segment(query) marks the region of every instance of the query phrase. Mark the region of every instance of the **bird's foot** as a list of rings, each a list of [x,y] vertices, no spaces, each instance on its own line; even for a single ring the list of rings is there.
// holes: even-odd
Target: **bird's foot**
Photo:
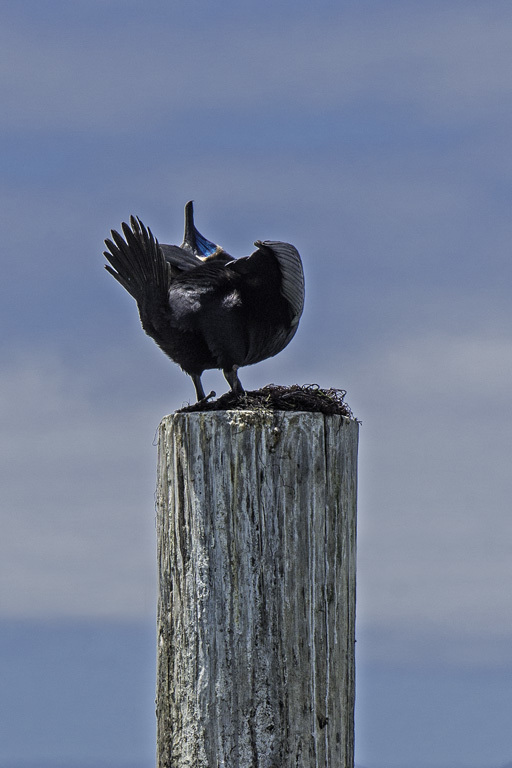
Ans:
[[[238,396],[243,394],[244,390],[242,385],[238,377],[237,372],[239,366],[234,365],[232,369],[224,370],[223,372],[226,379],[230,386],[232,394]]]
[[[216,397],[216,392],[212,390],[208,395],[206,395],[200,399],[196,400],[198,405],[205,404],[211,399],[215,397]]]

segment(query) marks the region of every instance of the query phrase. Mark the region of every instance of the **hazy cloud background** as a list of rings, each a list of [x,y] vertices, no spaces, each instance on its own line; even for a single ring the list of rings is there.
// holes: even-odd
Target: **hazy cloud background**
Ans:
[[[512,759],[511,427],[512,347],[511,332],[512,8],[508,2],[451,1],[257,2],[212,4],[131,0],[5,1],[0,35],[1,155],[0,195],[3,268],[0,290],[2,321],[0,384],[1,516],[0,559],[3,680],[0,766],[34,763],[149,765],[153,762],[153,627],[155,602],[154,506],[155,432],[161,417],[194,397],[190,380],[141,333],[134,303],[102,270],[102,240],[133,212],[164,242],[181,241],[183,204],[193,197],[199,229],[235,255],[248,254],[256,238],[289,240],[304,256],[308,300],[298,336],[281,356],[241,372],[245,387],[296,382],[341,387],[361,420],[359,528],[357,761],[368,768],[465,766],[498,767]],[[70,690],[80,690],[80,708],[65,704]],[[210,373],[205,384],[222,391],[221,375]]]

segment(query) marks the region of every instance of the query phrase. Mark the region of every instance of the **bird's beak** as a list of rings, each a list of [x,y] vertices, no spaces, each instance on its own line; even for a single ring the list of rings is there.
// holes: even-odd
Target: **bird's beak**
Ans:
[[[181,248],[191,252],[200,258],[205,258],[221,250],[220,247],[207,239],[197,230],[194,224],[193,207],[193,201],[189,201],[185,206],[185,225],[183,242]]]

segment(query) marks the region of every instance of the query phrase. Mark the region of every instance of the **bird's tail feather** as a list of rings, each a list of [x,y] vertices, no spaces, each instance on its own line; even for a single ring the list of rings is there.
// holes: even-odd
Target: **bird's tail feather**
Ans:
[[[167,302],[169,280],[168,267],[161,250],[158,241],[153,235],[150,229],[145,227],[140,219],[130,216],[131,229],[124,221],[121,226],[124,237],[115,230],[111,231],[112,239],[104,240],[108,250],[103,252],[110,265],[105,265],[106,270],[128,291],[137,302],[140,308],[150,302]]]

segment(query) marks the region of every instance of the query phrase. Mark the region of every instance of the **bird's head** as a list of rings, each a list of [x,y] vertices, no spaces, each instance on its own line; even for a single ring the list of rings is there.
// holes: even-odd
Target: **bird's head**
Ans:
[[[188,201],[185,206],[185,223],[183,243],[181,244],[181,248],[190,252],[202,260],[211,259],[216,259],[220,257],[229,257],[222,247],[210,241],[201,234],[194,225],[193,201]]]

